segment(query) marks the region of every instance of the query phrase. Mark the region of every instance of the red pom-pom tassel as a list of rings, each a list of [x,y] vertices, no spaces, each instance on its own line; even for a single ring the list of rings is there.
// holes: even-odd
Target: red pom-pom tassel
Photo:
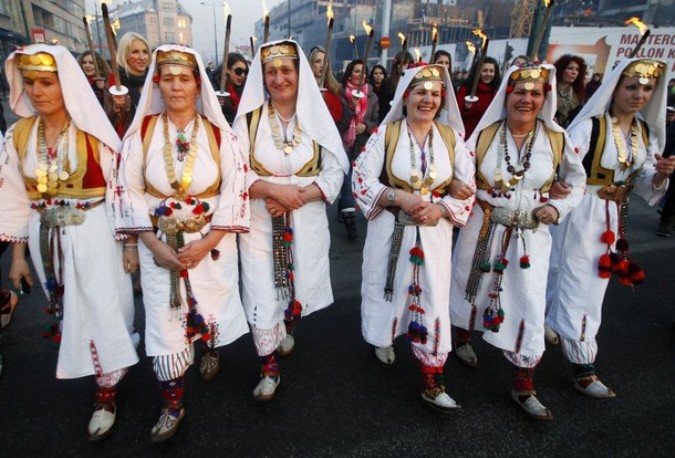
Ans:
[[[529,256],[527,255],[523,255],[520,259],[520,268],[525,269],[530,267],[531,266]]]
[[[615,273],[620,276],[624,276],[628,275],[628,271],[629,261],[624,259],[615,267]]]
[[[632,286],[632,283],[630,277],[627,275],[623,275],[623,274],[619,276],[619,283],[624,286]]]
[[[605,244],[610,245],[614,243],[616,239],[614,231],[608,230],[604,232],[603,232],[601,236],[601,242]]]
[[[604,254],[600,256],[598,264],[599,276],[606,279],[610,278],[612,274],[612,265],[611,260],[609,254]]]
[[[645,278],[645,272],[636,264],[632,262],[628,263],[627,273],[631,282],[636,285],[642,284]]]

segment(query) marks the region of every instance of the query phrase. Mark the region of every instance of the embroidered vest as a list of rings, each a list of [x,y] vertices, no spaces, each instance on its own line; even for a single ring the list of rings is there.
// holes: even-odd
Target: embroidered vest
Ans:
[[[407,181],[401,179],[395,176],[392,169],[392,164],[397,145],[400,135],[402,120],[398,120],[391,123],[386,126],[384,143],[385,143],[385,164],[380,177],[380,182],[389,187],[394,187],[405,190],[409,192],[414,192],[414,190]],[[456,137],[452,128],[441,124],[434,123],[442,139],[448,150],[448,154],[450,163],[454,172]],[[452,181],[453,177],[451,177],[430,191],[436,191],[441,195],[445,194]]]
[[[220,194],[220,184],[221,180],[220,171],[220,156],[221,134],[220,129],[216,127],[207,119],[200,115],[201,122],[200,126],[204,127],[207,134],[210,152],[218,169],[218,176],[214,183],[209,186],[205,191],[193,196],[200,199],[213,197]],[[150,145],[157,122],[161,115],[149,115],[143,119],[140,133],[143,146],[143,175],[145,179],[145,167],[147,163],[147,156]],[[172,197],[163,194],[149,183],[146,178],[146,192],[154,197],[161,198],[165,198]]]
[[[99,140],[95,137],[76,128],[77,168],[65,182],[59,182],[58,193],[52,198],[69,198],[86,199],[106,196],[106,181],[100,164],[99,149]],[[38,118],[34,116],[27,118],[22,118],[16,123],[12,136],[14,144],[18,154],[20,170],[23,177],[28,197],[34,200],[42,198],[42,194],[37,189],[37,180],[24,174],[23,169],[23,162],[28,153],[27,148],[31,133]]]
[[[501,125],[501,120],[483,129],[478,135],[475,154],[476,154],[476,179],[478,188],[486,190],[492,188],[485,176],[481,173],[480,168],[483,160]],[[554,167],[550,179],[541,187],[540,192],[545,193],[549,191],[554,180],[556,172],[562,159],[564,148],[564,134],[561,132],[551,131],[544,123],[544,131],[549,140],[553,154]]]
[[[250,143],[250,166],[259,176],[272,176],[273,174],[264,168],[264,166],[257,161],[255,157],[255,142],[260,121],[262,107],[246,114]],[[321,170],[321,155],[320,146],[317,142],[313,140],[313,153],[312,159],[305,164],[302,169],[293,174],[296,176],[305,177],[318,176]]]
[[[598,117],[591,117],[592,127],[589,149],[582,162],[585,170],[587,178],[586,183],[589,185],[595,185],[606,186],[614,183],[614,171],[601,166],[602,158],[604,151],[606,137],[607,125],[605,115]],[[642,135],[645,146],[649,144],[649,130],[647,125],[643,120],[639,120],[642,126]]]

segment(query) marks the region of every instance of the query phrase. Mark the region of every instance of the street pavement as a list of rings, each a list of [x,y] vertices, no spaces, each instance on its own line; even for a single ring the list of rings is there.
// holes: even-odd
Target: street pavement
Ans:
[[[282,381],[275,399],[267,405],[256,404],[250,395],[258,379],[258,362],[249,334],[221,350],[221,373],[210,383],[201,382],[195,366],[186,375],[185,406],[188,414],[175,438],[164,444],[150,444],[148,434],[159,415],[161,400],[149,359],[139,345],[140,361],[118,387],[118,421],[111,436],[103,443],[89,443],[85,436],[95,391],[95,379],[55,380],[57,349],[39,334],[46,321],[46,300],[37,286],[20,303],[11,326],[2,333],[0,349],[5,364],[0,384],[0,457],[42,457],[249,456],[348,457],[437,456],[596,456],[601,457],[672,456],[675,445],[675,287],[673,280],[675,237],[665,240],[652,234],[659,220],[656,211],[635,198],[628,231],[634,260],[646,269],[646,283],[632,290],[612,280],[605,300],[597,369],[603,380],[617,392],[616,400],[593,400],[572,389],[570,369],[558,347],[549,347],[537,371],[536,383],[541,401],[554,412],[555,420],[541,423],[526,417],[509,399],[511,368],[499,351],[474,338],[480,366],[467,369],[451,354],[445,369],[448,392],[463,408],[448,416],[422,405],[419,367],[403,338],[396,340],[397,366],[388,370],[376,365],[372,348],[362,340],[360,326],[361,251],[365,235],[365,220],[359,215],[360,239],[349,243],[344,228],[335,220],[335,209],[330,209],[333,243],[330,255],[335,305],[303,320],[296,331],[297,347],[291,356],[281,360]],[[136,326],[142,332],[145,326],[141,295],[136,297]],[[9,254],[0,261],[6,285]]]
[[[23,297],[11,326],[3,332],[0,350],[4,359],[4,372],[0,381],[0,457],[94,456],[101,457],[186,456],[353,456],[357,457],[414,455],[419,456],[671,456],[675,441],[675,306],[672,276],[675,238],[665,239],[652,235],[657,222],[656,211],[640,203],[634,205],[630,227],[634,259],[647,270],[647,282],[633,291],[612,281],[606,298],[597,368],[604,381],[618,392],[615,400],[597,400],[584,397],[572,389],[570,369],[558,347],[549,347],[537,371],[536,382],[540,398],[556,415],[550,423],[528,419],[509,399],[511,368],[500,352],[475,338],[479,367],[472,369],[463,366],[451,355],[445,369],[449,393],[463,408],[448,416],[430,409],[420,401],[421,381],[418,365],[403,338],[396,340],[397,366],[388,370],[376,365],[372,348],[363,341],[360,330],[360,265],[366,222],[359,216],[360,239],[349,243],[331,208],[332,249],[331,256],[335,305],[302,321],[296,332],[297,346],[293,354],[281,361],[282,380],[276,398],[267,405],[255,404],[250,394],[258,379],[258,362],[249,334],[222,350],[222,371],[212,383],[201,382],[196,366],[187,371],[185,402],[187,416],[176,437],[166,443],[153,446],[147,436],[160,411],[161,399],[149,359],[139,346],[140,361],[121,384],[118,397],[118,421],[111,436],[103,443],[89,443],[85,436],[96,386],[93,377],[74,380],[55,380],[56,348],[40,336],[46,301],[36,286],[30,296]],[[138,330],[145,328],[141,296],[136,297]],[[1,260],[6,279],[9,256]]]

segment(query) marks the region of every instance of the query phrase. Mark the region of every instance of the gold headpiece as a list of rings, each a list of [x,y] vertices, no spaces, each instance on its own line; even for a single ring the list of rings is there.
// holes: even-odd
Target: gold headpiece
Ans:
[[[417,72],[411,81],[408,87],[411,88],[419,84],[424,83],[425,89],[430,90],[433,82],[437,82],[444,83],[443,76],[443,67],[440,65],[428,65],[422,69]]]
[[[639,84],[647,84],[650,78],[658,78],[665,73],[665,64],[659,61],[648,59],[641,59],[631,63],[626,67],[622,73],[623,76],[630,77],[639,77]]]
[[[276,68],[282,64],[281,60],[293,59],[292,60],[298,59],[297,47],[292,43],[287,43],[287,42],[264,47],[261,50],[261,61],[263,65],[268,62],[273,61]]]
[[[527,66],[514,71],[509,78],[509,85],[514,85],[520,83],[525,83],[525,89],[530,90],[534,87],[534,83],[540,82],[544,83],[548,83],[550,71],[548,69],[538,66]]]
[[[22,54],[18,51],[16,57],[19,70],[29,72],[57,72],[57,67],[56,62],[53,56],[45,52],[40,52],[33,54]]]
[[[195,57],[193,54],[177,50],[171,50],[167,51],[157,51],[156,66],[158,70],[163,65],[175,65],[186,66],[194,69],[198,69],[198,65]],[[175,71],[172,68],[171,73],[176,74],[180,73],[180,68]]]

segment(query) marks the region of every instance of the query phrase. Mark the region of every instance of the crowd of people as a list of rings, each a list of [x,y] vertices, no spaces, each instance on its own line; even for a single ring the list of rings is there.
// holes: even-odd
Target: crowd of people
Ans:
[[[628,194],[633,190],[653,206],[666,195],[659,232],[668,236],[673,222],[674,122],[665,130],[667,91],[663,61],[627,58],[586,85],[586,64],[580,56],[565,55],[553,64],[533,62],[519,55],[501,78],[499,62],[487,56],[476,63],[457,90],[452,81],[452,56],[439,50],[429,64],[414,61],[409,52],[396,54],[390,70],[355,59],[348,64],[339,84],[321,46],[307,54],[291,39],[262,44],[251,61],[233,52],[220,69],[206,64],[191,47],[165,44],[152,51],[143,36],[131,32],[120,38],[114,73],[100,54],[85,52],[77,59],[63,46],[40,44],[16,49],[6,61],[11,107],[20,119],[5,134],[0,161],[0,234],[3,252],[12,243],[10,278],[15,286],[39,284],[47,299],[50,321],[46,336],[60,345],[55,377],[69,379],[93,375],[98,387],[87,436],[94,442],[108,437],[116,421],[116,387],[138,360],[131,273],[139,272],[146,320],[144,343],[164,401],[157,422],[149,429],[152,443],[171,439],[187,415],[183,399],[186,371],[198,358],[200,378],[213,381],[220,369],[219,349],[250,331],[259,362],[261,375],[251,394],[257,402],[271,402],[281,381],[281,358],[290,356],[296,344],[294,331],[303,317],[332,305],[327,208],[333,204],[350,240],[357,239],[357,209],[367,218],[361,294],[362,333],[380,366],[395,366],[394,341],[403,334],[421,367],[421,401],[446,414],[460,407],[449,393],[444,367],[451,350],[466,366],[475,367],[479,359],[471,343],[478,333],[513,365],[512,400],[531,418],[550,421],[554,414],[538,399],[533,379],[547,342],[558,343],[572,366],[575,389],[590,397],[611,398],[616,394],[594,372],[602,304],[611,275],[627,286],[641,284],[645,274],[630,258],[627,229]],[[9,326],[20,296],[4,287],[0,291],[1,328]],[[29,252],[37,278],[34,282],[25,254]],[[460,229],[453,248],[453,230]]]

